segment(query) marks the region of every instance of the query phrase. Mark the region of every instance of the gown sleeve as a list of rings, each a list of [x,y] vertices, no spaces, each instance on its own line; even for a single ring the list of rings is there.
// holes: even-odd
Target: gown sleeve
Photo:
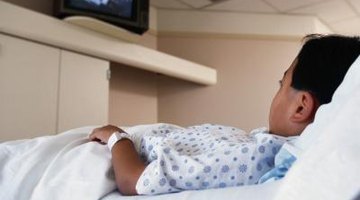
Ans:
[[[274,166],[274,156],[280,148],[284,141],[274,137],[270,134],[255,134],[253,142],[234,143],[228,142],[227,139],[215,141],[216,144],[210,143],[205,151],[197,154],[195,144],[187,149],[178,149],[171,144],[154,147],[152,153],[155,159],[149,163],[137,182],[136,189],[139,194],[151,195],[188,190],[215,188],[256,184],[259,178]]]

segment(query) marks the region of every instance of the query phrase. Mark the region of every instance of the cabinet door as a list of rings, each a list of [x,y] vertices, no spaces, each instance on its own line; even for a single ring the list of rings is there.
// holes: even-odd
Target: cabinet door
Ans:
[[[0,34],[0,140],[8,140],[35,137],[36,136],[52,134],[56,133],[58,84],[59,80],[59,60],[60,50],[50,47],[25,40],[5,35]]]
[[[102,125],[108,123],[109,82],[107,75],[109,68],[109,62],[99,59],[62,50],[61,53],[60,78],[59,114],[58,131],[61,132],[70,129],[82,126],[95,125]]]

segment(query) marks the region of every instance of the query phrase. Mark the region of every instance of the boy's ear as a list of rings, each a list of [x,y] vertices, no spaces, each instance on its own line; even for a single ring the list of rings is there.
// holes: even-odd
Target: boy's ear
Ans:
[[[316,100],[311,93],[310,93],[306,91],[299,91],[297,95],[296,99],[294,103],[294,109],[291,117],[291,121],[299,123],[306,122],[310,122],[313,120],[317,106]]]

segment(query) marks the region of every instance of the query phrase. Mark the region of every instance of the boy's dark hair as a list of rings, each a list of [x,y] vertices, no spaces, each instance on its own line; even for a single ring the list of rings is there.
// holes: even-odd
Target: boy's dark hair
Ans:
[[[309,35],[304,38],[305,42],[297,57],[297,63],[293,72],[292,81],[291,86],[296,89],[308,91],[313,94],[321,105],[330,102],[333,94],[338,86],[340,85],[346,73],[351,65],[360,54],[360,37],[352,37],[337,35],[320,35],[316,34],[314,35]]]

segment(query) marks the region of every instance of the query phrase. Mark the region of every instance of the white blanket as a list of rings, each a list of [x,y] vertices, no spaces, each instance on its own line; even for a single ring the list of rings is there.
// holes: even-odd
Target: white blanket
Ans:
[[[0,200],[55,200],[59,199],[64,200],[83,200],[102,199],[106,200],[123,199],[192,199],[196,200],[201,199],[218,199],[225,195],[227,199],[272,199],[281,184],[278,182],[269,184],[195,191],[188,191],[163,195],[151,196],[136,196],[128,197],[122,196],[116,190],[113,172],[111,166],[111,156],[109,151],[106,146],[88,140],[88,134],[96,127],[84,127],[71,130],[56,136],[51,136],[41,137],[29,140],[23,140],[0,143]],[[154,124],[152,125],[141,125],[127,128],[123,128],[130,134],[141,134],[144,129],[154,128],[162,124]]]
[[[84,199],[88,200],[100,198],[112,191],[116,188],[111,167],[111,157],[110,153],[105,145],[100,145],[95,142],[88,141],[88,134],[95,127],[83,127],[85,128],[74,129],[59,135],[53,136],[41,137],[29,140],[14,141],[2,143],[0,145],[0,199],[7,200],[16,200],[29,199],[33,200],[66,199]]]

